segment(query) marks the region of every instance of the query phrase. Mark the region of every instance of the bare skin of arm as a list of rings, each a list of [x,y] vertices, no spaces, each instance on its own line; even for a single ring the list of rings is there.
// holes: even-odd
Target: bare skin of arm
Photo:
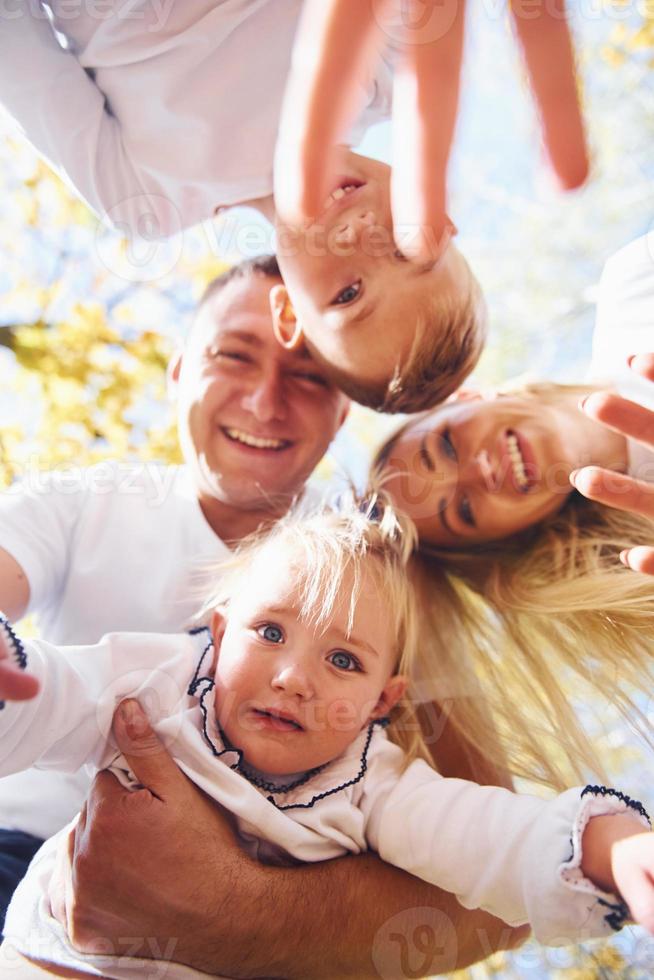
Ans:
[[[513,790],[513,783],[507,769],[499,769],[475,746],[463,737],[449,716],[437,702],[430,704],[417,706],[416,712],[435,766],[442,776],[465,779],[484,785],[501,786]]]
[[[20,564],[4,549],[0,548],[0,610],[11,620],[18,620],[25,614],[29,600],[30,592],[28,580]]]
[[[524,940],[528,930],[512,929],[485,913],[464,911],[455,898],[387,864],[370,854],[292,868],[270,868],[249,859],[236,844],[228,816],[185,778],[152,732],[139,707],[131,720],[117,711],[113,733],[145,790],[126,792],[109,773],[98,774],[79,825],[69,841],[52,884],[51,901],[56,918],[66,923],[74,944],[84,950],[99,936],[114,942],[116,953],[127,953],[122,936],[147,936],[131,954],[174,959],[209,973],[233,977],[332,980],[336,977],[402,976],[404,960],[427,975],[464,966]]]

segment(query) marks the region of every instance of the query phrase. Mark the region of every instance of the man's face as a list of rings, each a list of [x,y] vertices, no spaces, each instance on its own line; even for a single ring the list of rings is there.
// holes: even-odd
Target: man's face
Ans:
[[[185,461],[194,473],[200,494],[243,509],[285,507],[297,493],[325,452],[347,413],[347,399],[328,382],[306,351],[291,352],[279,346],[272,331],[269,292],[280,281],[256,274],[231,280],[199,309],[185,352],[171,374],[178,387],[178,427]]]
[[[386,165],[355,154],[342,147],[341,176],[322,213],[310,227],[300,230],[277,223],[277,256],[294,313],[311,348],[327,362],[367,383],[387,382],[393,375],[397,365],[405,364],[415,338],[417,320],[421,314],[430,318],[439,302],[450,304],[466,300],[470,291],[470,272],[460,253],[450,244],[439,262],[420,265],[408,261],[394,243],[390,196],[390,170]]]

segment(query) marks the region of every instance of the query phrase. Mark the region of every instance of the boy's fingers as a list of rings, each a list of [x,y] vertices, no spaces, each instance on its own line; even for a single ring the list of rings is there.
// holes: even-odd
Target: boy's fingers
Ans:
[[[649,575],[654,575],[654,547],[639,546],[623,551],[620,556],[620,560],[628,567],[635,571]]]
[[[632,356],[629,360],[629,367],[635,372],[641,375],[649,380],[654,381],[654,353],[649,353],[645,354],[639,354]]]
[[[38,693],[40,684],[37,678],[25,672],[16,666],[13,662],[2,659],[0,663],[0,700],[20,701],[33,699]]]
[[[354,3],[350,0],[306,0],[293,49],[292,63],[282,108],[274,170],[276,210],[285,221],[296,225],[320,213],[334,175],[332,148],[345,140],[350,126],[365,101],[367,83],[378,57],[379,17],[389,0],[364,0]]]
[[[465,18],[465,0],[442,0],[441,4],[423,4],[422,16],[407,21],[397,38],[403,49],[403,61],[396,70],[393,95],[393,144],[392,209],[398,244],[407,256],[420,262],[438,260],[449,240],[446,210],[447,188],[447,168],[453,141],[458,110]]]
[[[575,488],[588,498],[618,509],[638,514],[648,518],[654,518],[654,486],[613,471],[591,466],[586,466],[572,473],[570,478]]]
[[[554,0],[534,6],[533,0],[512,0],[511,6],[516,32],[520,41],[534,97],[540,112],[545,143],[552,166],[564,188],[573,189],[583,184],[587,177],[589,167],[588,154],[576,72],[574,50],[565,12],[565,0]]]
[[[634,439],[646,446],[654,446],[654,413],[649,409],[610,392],[594,392],[583,401],[583,410],[585,414],[597,421],[626,436]]]
[[[119,705],[114,715],[113,732],[117,743],[137,780],[153,795],[161,800],[166,800],[169,795],[188,789],[188,781],[154,732],[146,715],[137,700],[129,699]]]

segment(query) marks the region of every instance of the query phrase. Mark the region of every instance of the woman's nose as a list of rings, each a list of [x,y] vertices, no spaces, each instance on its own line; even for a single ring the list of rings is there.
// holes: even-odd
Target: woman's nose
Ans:
[[[344,245],[355,245],[361,236],[377,223],[375,213],[371,210],[368,210],[352,215],[348,218],[347,222],[337,228],[335,232],[335,240],[337,244]]]

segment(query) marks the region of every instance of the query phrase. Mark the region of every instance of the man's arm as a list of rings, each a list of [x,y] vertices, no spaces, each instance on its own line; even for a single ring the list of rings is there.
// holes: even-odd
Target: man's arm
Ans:
[[[72,52],[61,46],[43,9],[35,2],[6,5],[0,12],[0,103],[15,120],[30,143],[93,210],[128,237],[143,234],[147,224],[147,234],[162,237],[176,233],[180,229],[179,213],[151,181],[146,187],[123,142],[120,122],[107,109],[105,96]]]
[[[416,713],[425,737],[434,765],[441,775],[469,780],[478,784],[499,786],[512,789],[513,783],[507,767],[498,765],[490,759],[488,754],[464,737],[448,712],[439,703],[434,703],[417,705]],[[495,758],[501,757],[501,752],[496,745]]]
[[[0,547],[0,609],[11,621],[16,621],[24,615],[28,605],[30,594],[29,583],[21,565],[5,550]]]
[[[187,780],[160,745],[138,707],[131,721],[117,713],[113,733],[140,782],[149,788],[130,794],[108,773],[100,773],[53,882],[51,899],[56,918],[69,924],[73,943],[83,949],[101,936],[119,949],[122,936],[144,936],[139,955],[166,956],[212,974],[240,977],[324,978],[402,976],[401,963],[425,975],[461,967],[522,941],[527,930],[513,930],[485,913],[464,911],[453,897],[386,864],[371,854],[287,869],[266,867],[250,859],[237,847],[226,815]],[[67,886],[71,858],[73,891]]]

